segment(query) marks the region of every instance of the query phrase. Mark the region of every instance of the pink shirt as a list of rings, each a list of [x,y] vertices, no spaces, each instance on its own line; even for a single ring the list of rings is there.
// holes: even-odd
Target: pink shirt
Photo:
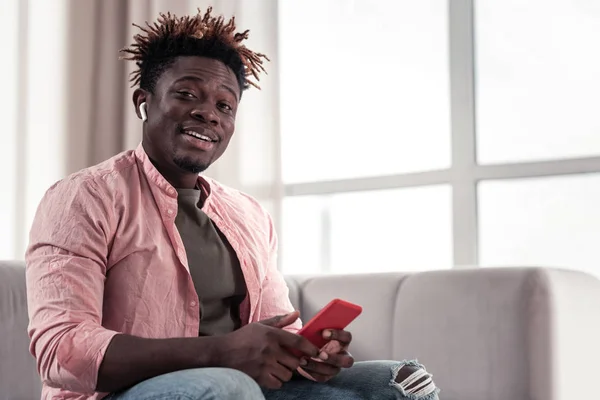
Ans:
[[[94,393],[99,368],[111,339],[119,332],[147,338],[197,337],[199,329],[199,301],[188,269],[186,253],[174,221],[177,214],[177,192],[155,168],[140,145],[135,151],[124,152],[98,165],[81,171],[55,184],[47,191],[38,209],[30,235],[30,245],[26,253],[30,348],[43,381],[42,399],[100,399],[106,394]],[[198,178],[208,195],[203,209],[227,238],[238,256],[249,294],[242,305],[242,323],[246,324],[293,311],[288,295],[288,289],[276,263],[277,240],[272,220],[265,210],[251,197],[206,178]],[[296,332],[300,327],[299,321],[288,329]]]

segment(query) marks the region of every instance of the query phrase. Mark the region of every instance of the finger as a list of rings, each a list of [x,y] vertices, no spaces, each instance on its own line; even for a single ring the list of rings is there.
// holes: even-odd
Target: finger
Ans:
[[[340,371],[340,368],[334,366],[327,363],[309,359],[306,365],[302,367],[302,369],[314,376],[314,374],[318,374],[324,376],[329,376],[329,377],[337,375]]]
[[[346,352],[342,352],[335,354],[330,354],[322,351],[319,355],[319,359],[325,363],[339,368],[350,368],[354,363],[354,359],[350,354]]]
[[[352,335],[349,331],[339,330],[327,329],[323,331],[323,338],[329,340],[336,340],[346,346],[350,344],[352,340]]]
[[[278,330],[280,331],[274,332],[277,336],[279,340],[280,345],[284,347],[288,348],[292,350],[296,350],[310,357],[317,357],[319,353],[319,348],[314,345],[307,339],[299,335],[288,332],[284,330]]]
[[[282,381],[277,378],[271,374],[267,373],[259,378],[257,382],[261,387],[269,389],[280,389],[283,385]]]
[[[280,315],[264,320],[258,322],[262,324],[278,328],[283,328],[295,322],[299,318],[299,314],[298,310],[288,314]]]
[[[324,375],[312,372],[310,374],[316,382],[323,383],[328,381],[336,375]]]
[[[269,369],[269,373],[273,376],[275,377],[282,382],[286,382],[290,380],[291,379],[293,375],[293,371],[288,368],[285,366],[278,363],[274,363]]]
[[[281,353],[276,356],[279,363],[290,370],[295,371],[298,367],[306,364],[305,358],[300,358],[297,356],[292,355],[292,354],[284,349],[282,349]]]
[[[328,342],[321,348],[322,353],[323,351],[329,354],[335,354],[340,353],[344,351],[346,351],[346,347],[342,345],[339,341],[335,340],[332,340]]]

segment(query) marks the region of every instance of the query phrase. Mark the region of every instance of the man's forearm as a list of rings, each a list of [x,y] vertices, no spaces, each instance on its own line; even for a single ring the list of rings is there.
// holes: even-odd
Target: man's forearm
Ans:
[[[132,386],[144,380],[167,373],[185,369],[214,366],[219,345],[217,337],[178,338],[168,339],[148,339],[120,334],[114,337],[108,347],[104,358],[99,370],[96,390],[100,392],[116,392]]]

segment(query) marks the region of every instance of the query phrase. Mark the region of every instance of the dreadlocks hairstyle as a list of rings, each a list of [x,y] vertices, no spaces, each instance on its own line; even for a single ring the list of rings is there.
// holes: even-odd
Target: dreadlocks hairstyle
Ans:
[[[263,60],[270,61],[266,55],[253,52],[241,43],[249,37],[249,29],[241,33],[236,33],[235,16],[225,23],[223,16],[213,17],[211,13],[213,7],[209,7],[203,16],[200,9],[195,16],[178,17],[170,13],[160,13],[159,17],[156,22],[151,25],[146,21],[146,27],[133,24],[143,32],[134,36],[134,43],[129,47],[121,50],[122,55],[120,59],[134,61],[138,67],[131,74],[132,87],[139,85],[143,89],[153,92],[157,81],[161,74],[180,56],[199,56],[211,58],[221,61],[231,69],[236,76],[241,92],[251,86],[261,89],[251,78],[259,81],[259,73],[266,72],[263,66]]]

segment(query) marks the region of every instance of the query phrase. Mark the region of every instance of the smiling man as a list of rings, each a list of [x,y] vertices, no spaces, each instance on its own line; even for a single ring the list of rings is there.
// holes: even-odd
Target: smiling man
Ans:
[[[276,266],[277,241],[271,218],[255,200],[244,194],[199,175],[223,154],[231,140],[243,90],[255,85],[266,56],[250,51],[243,44],[249,32],[237,33],[233,19],[214,18],[209,11],[181,19],[167,13],[134,37],[134,44],[123,51],[138,67],[131,79],[136,87],[133,97],[134,110],[143,122],[141,146],[72,175],[49,188],[35,216],[26,257],[31,346],[43,383],[43,399],[109,399],[118,400],[183,399],[437,399],[437,391],[429,373],[416,362],[382,362],[355,363],[348,351],[351,340],[349,331],[328,330],[323,333],[328,342],[321,350],[296,333],[302,325],[289,300],[286,285]]]

